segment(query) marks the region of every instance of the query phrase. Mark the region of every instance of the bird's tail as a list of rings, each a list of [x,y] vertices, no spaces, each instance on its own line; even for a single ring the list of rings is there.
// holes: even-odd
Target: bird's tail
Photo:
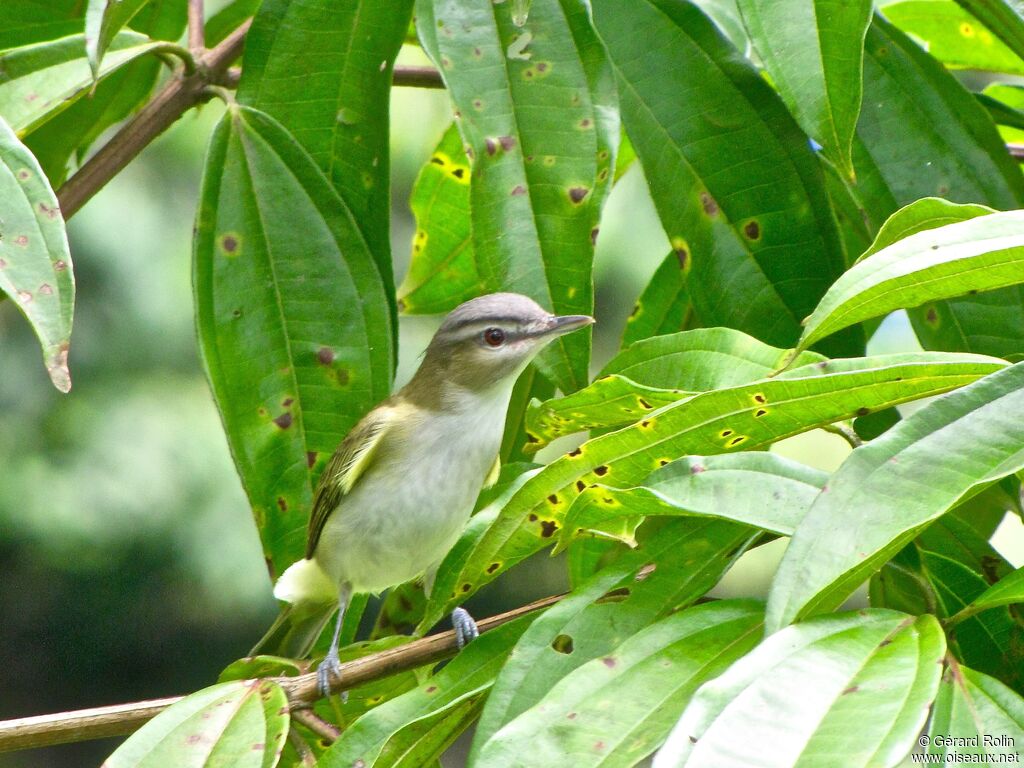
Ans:
[[[275,586],[274,595],[285,602],[278,617],[267,632],[251,651],[250,655],[267,654],[295,658],[304,658],[309,654],[327,623],[337,608],[336,589],[314,560],[303,559],[297,562],[287,569]]]

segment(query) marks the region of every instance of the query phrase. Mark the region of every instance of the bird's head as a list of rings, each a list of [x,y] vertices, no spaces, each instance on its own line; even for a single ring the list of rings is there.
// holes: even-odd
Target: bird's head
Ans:
[[[418,390],[443,387],[446,383],[477,392],[488,391],[503,383],[511,385],[535,355],[557,337],[592,324],[594,318],[584,315],[556,316],[546,311],[529,297],[513,293],[494,293],[475,298],[460,305],[447,316],[431,341],[419,370],[406,389]]]

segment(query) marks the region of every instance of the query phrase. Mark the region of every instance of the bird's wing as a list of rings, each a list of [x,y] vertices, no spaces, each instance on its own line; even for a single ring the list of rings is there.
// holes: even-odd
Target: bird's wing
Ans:
[[[343,497],[351,491],[355,484],[372,462],[376,451],[388,429],[394,422],[395,409],[386,406],[373,409],[352,429],[339,446],[323,471],[314,494],[313,507],[308,530],[306,557],[312,558],[327,519],[337,507]]]

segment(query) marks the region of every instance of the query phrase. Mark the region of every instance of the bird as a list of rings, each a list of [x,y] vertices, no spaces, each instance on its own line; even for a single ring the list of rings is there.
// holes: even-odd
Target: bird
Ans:
[[[437,567],[464,530],[480,490],[496,481],[500,467],[500,448],[511,394],[516,380],[540,350],[560,336],[593,324],[589,315],[555,316],[526,296],[514,293],[492,293],[463,302],[446,316],[427,347],[417,371],[404,387],[368,412],[345,437],[322,472],[315,489],[304,557],[288,567],[274,585],[274,596],[283,602],[281,614],[250,654],[270,653],[298,659],[307,656],[336,609],[337,617],[329,650],[316,670],[321,695],[329,695],[331,678],[340,678],[339,639],[345,611],[354,593],[377,593],[420,576],[429,595]],[[476,624],[465,610],[457,607],[451,616],[459,647],[477,636]]]

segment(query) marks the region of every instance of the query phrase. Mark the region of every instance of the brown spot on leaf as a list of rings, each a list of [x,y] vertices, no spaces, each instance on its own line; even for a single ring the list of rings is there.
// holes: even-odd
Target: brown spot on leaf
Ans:
[[[26,304],[31,302],[33,298],[32,294],[27,291],[19,291],[17,295],[19,300],[23,303]]]
[[[528,520],[531,522],[536,522],[538,518],[538,516],[534,513],[530,513],[528,516]]]
[[[430,162],[437,165],[442,166],[445,164],[444,159],[437,155],[435,155],[430,158]]]
[[[757,409],[754,413],[754,418],[759,418],[767,414],[768,410],[762,408],[761,409]]]
[[[62,260],[55,261],[53,266],[56,271],[63,271],[67,269],[67,263]]]
[[[609,668],[613,668],[617,666],[617,660],[613,657],[603,657],[602,662],[605,666]]]
[[[524,186],[518,183],[510,192],[510,196],[520,196],[525,194],[526,190]]]
[[[498,141],[504,151],[509,151],[515,147],[516,143],[515,137],[507,135],[497,137]]]
[[[239,242],[237,237],[231,234],[223,235],[220,241],[220,244],[223,251],[228,254],[234,254],[238,251]]]
[[[592,121],[588,118],[583,118],[579,123],[579,127],[583,129],[589,129],[592,125]]]
[[[609,471],[609,467],[606,465],[600,465],[593,470],[595,475],[602,476],[606,475]]]
[[[561,503],[561,501],[556,494],[552,494],[547,497],[550,504],[557,505]]]
[[[659,459],[658,462],[659,466],[665,466],[669,463],[670,463],[668,459]]]
[[[287,511],[288,506],[286,500],[282,497],[279,496],[276,501],[279,508],[282,512]]]
[[[859,685],[852,685],[844,690],[841,695],[845,695],[849,694],[859,691]]]
[[[568,196],[573,204],[580,204],[585,199],[589,192],[589,189],[582,187],[571,187],[568,191]]]
[[[320,363],[324,365],[330,365],[334,359],[334,354],[333,350],[327,347],[321,347],[317,353],[317,358]]]
[[[688,261],[689,257],[689,253],[687,249],[682,247],[674,248],[674,251],[678,261],[680,269],[686,271],[689,267]]]
[[[596,245],[597,240],[599,232],[599,227],[594,227],[591,231],[590,236],[592,245]]]
[[[52,295],[53,291],[52,287],[48,283],[44,283],[40,285],[38,290],[40,294],[45,295]]]
[[[494,562],[489,565],[486,569],[487,574],[492,574],[500,568],[500,563]]]
[[[577,480],[576,483],[576,487],[579,492],[583,492],[585,490],[586,486],[585,482],[582,480]]]
[[[28,245],[29,240],[27,236],[23,235],[19,235],[13,239],[14,244],[20,247],[24,247]]]
[[[463,179],[465,175],[466,169],[460,166],[461,167],[456,167],[452,170],[452,174],[455,178],[459,179]]]
[[[282,407],[288,408],[294,401],[294,399],[290,397],[286,398],[282,401]]]
[[[485,140],[485,148],[488,155],[492,156],[496,154],[497,148],[497,144],[492,138],[488,137]]]
[[[765,404],[766,400],[765,396],[761,393],[755,393],[753,396],[754,401],[758,403]]]
[[[307,465],[310,469],[314,466],[317,460],[317,452],[309,451],[306,456],[307,460]]]
[[[856,414],[858,416],[865,416],[871,413],[871,409],[868,407],[862,407],[857,409]]]
[[[285,430],[291,426],[293,419],[291,412],[285,412],[273,420],[278,427]]]
[[[570,457],[575,457],[581,455],[582,451],[580,448],[577,448],[567,454]]]
[[[936,308],[933,306],[928,308],[926,312],[925,318],[927,323],[933,326],[938,326],[938,313]]]
[[[760,229],[760,224],[756,221],[749,221],[744,227],[744,233],[749,239],[754,240],[759,239],[761,234]]]
[[[709,216],[715,216],[719,211],[719,207],[717,203],[714,199],[708,192],[705,191],[700,193],[700,199],[703,210]]]
[[[536,64],[536,71],[540,73],[547,71],[548,67],[548,63],[541,61]]]
[[[649,402],[642,398],[638,398],[638,403],[643,409],[650,410],[654,408]]]
[[[553,536],[558,529],[558,524],[554,521],[544,520],[546,521],[541,521],[541,534],[542,538],[549,538]]]
[[[425,692],[429,694],[430,693],[436,692],[438,690],[437,686],[433,685],[431,685],[425,689]]]
[[[690,468],[691,474],[698,474],[706,471],[706,467],[700,464],[693,464]]]
[[[57,218],[58,210],[56,206],[51,206],[41,201],[38,205],[39,212],[51,219]]]
[[[6,260],[0,258],[0,269],[2,269],[6,268],[7,264]]]
[[[465,583],[461,585],[461,591],[464,593],[468,593],[472,589],[472,585],[469,583]]]

